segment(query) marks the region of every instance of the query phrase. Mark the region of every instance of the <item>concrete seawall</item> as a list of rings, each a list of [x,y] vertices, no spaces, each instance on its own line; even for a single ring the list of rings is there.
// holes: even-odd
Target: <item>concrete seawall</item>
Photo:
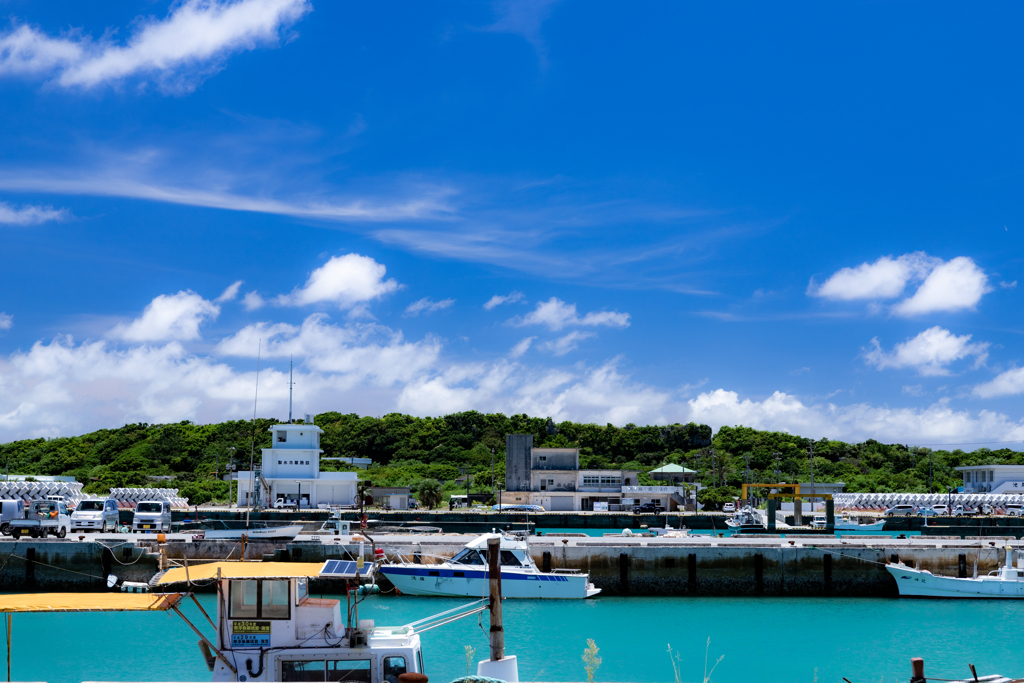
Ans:
[[[1005,546],[1024,548],[1020,541],[1008,538],[967,540],[921,536],[905,539],[870,537],[733,538],[577,537],[544,537],[531,539],[531,556],[543,571],[564,568],[588,572],[594,584],[610,595],[896,597],[896,584],[883,565],[894,558],[941,575],[960,576],[989,573],[1005,561]],[[158,570],[160,545],[149,539],[105,544],[67,540],[0,541],[0,589],[11,591],[57,591],[106,590],[105,577],[112,573],[122,581],[148,581]],[[247,544],[246,560],[275,559],[281,561],[321,562],[327,559],[352,559],[358,552],[358,545],[343,537],[317,542]],[[443,561],[458,552],[472,535],[380,536],[376,542],[390,560],[418,561],[427,564]],[[240,544],[212,541],[164,543],[167,559],[192,563],[238,558]],[[371,543],[365,544],[368,558]]]

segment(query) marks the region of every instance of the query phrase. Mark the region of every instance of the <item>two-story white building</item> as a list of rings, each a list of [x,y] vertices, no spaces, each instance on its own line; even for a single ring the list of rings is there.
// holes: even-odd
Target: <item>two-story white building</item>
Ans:
[[[980,465],[954,468],[962,472],[964,493],[968,494],[981,493],[1004,494],[1024,493],[1024,465]]]
[[[314,424],[276,424],[269,429],[272,435],[272,447],[262,449],[260,469],[256,472],[237,471],[237,505],[247,507],[254,501],[253,490],[259,488],[261,505],[272,508],[276,500],[297,501],[300,509],[332,506],[357,506],[357,475],[353,472],[320,472],[320,437],[322,430]]]

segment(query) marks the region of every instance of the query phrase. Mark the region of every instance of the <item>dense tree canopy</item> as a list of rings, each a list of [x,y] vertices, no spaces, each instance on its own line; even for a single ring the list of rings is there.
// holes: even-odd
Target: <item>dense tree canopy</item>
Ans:
[[[580,446],[582,467],[641,470],[640,483],[653,483],[645,472],[669,461],[698,470],[698,479],[707,485],[737,487],[743,480],[766,483],[809,479],[813,443],[815,479],[819,481],[844,481],[848,491],[928,491],[930,463],[933,491],[961,483],[955,467],[967,464],[1024,464],[1024,453],[1008,450],[932,450],[870,440],[856,444],[736,427],[724,427],[714,434],[708,425],[684,424],[621,427],[567,422],[555,423],[548,418],[467,412],[438,417],[416,417],[394,413],[378,418],[331,412],[318,415],[314,420],[324,431],[322,446],[325,458],[369,457],[375,464],[359,476],[375,486],[415,486],[424,479],[441,481],[445,492],[465,491],[467,474],[471,492],[490,492],[492,460],[496,483],[503,481],[505,434],[532,433],[537,447]],[[218,466],[223,473],[232,454],[239,470],[248,470],[251,448],[258,462],[260,448],[271,446],[269,428],[278,421],[267,418],[197,426],[189,422],[160,425],[133,424],[74,437],[23,440],[0,445],[0,463],[13,475],[71,475],[86,485],[86,492],[105,492],[113,486],[167,486],[177,488],[194,503],[227,500],[228,484],[213,477]],[[337,460],[323,460],[322,469],[349,469]]]

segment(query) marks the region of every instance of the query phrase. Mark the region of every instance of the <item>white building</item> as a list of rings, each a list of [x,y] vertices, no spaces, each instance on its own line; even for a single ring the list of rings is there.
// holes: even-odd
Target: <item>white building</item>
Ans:
[[[283,424],[271,426],[272,447],[262,449],[261,467],[257,474],[242,470],[236,474],[238,488],[236,502],[240,506],[248,506],[253,499],[253,481],[259,489],[261,505],[271,507],[278,498],[298,502],[300,509],[330,506],[357,506],[357,475],[353,472],[320,472],[320,465],[320,428],[312,424]]]
[[[1024,493],[1024,465],[979,465],[977,466],[967,466],[954,468],[963,473],[963,485],[965,494],[983,493],[1004,494]]]

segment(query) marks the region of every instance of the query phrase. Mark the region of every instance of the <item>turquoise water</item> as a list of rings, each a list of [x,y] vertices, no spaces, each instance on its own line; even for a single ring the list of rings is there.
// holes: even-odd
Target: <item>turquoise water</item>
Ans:
[[[667,645],[680,654],[681,680],[700,682],[708,636],[711,662],[724,655],[711,679],[717,683],[748,683],[752,680],[783,683],[852,681],[858,683],[908,680],[910,657],[924,657],[927,675],[943,678],[966,677],[970,661],[983,673],[1024,674],[1024,651],[1019,646],[1019,625],[1024,614],[1024,602],[940,601],[886,599],[736,598],[600,598],[582,601],[507,601],[504,605],[507,654],[519,655],[521,681],[585,681],[581,657],[587,638],[595,639],[603,659],[595,681],[662,682],[674,680]],[[89,680],[126,681],[210,680],[192,632],[174,613],[20,614],[14,616],[12,679],[57,683]],[[466,673],[465,645],[476,648],[476,659],[487,658],[487,616],[484,612],[482,629],[476,616],[422,634],[427,671],[433,683],[446,683]],[[465,603],[461,600],[411,597],[371,596],[361,605],[360,616],[382,624],[403,624]],[[203,618],[190,602],[183,609],[198,626]],[[214,608],[213,596],[200,597],[207,610]]]

